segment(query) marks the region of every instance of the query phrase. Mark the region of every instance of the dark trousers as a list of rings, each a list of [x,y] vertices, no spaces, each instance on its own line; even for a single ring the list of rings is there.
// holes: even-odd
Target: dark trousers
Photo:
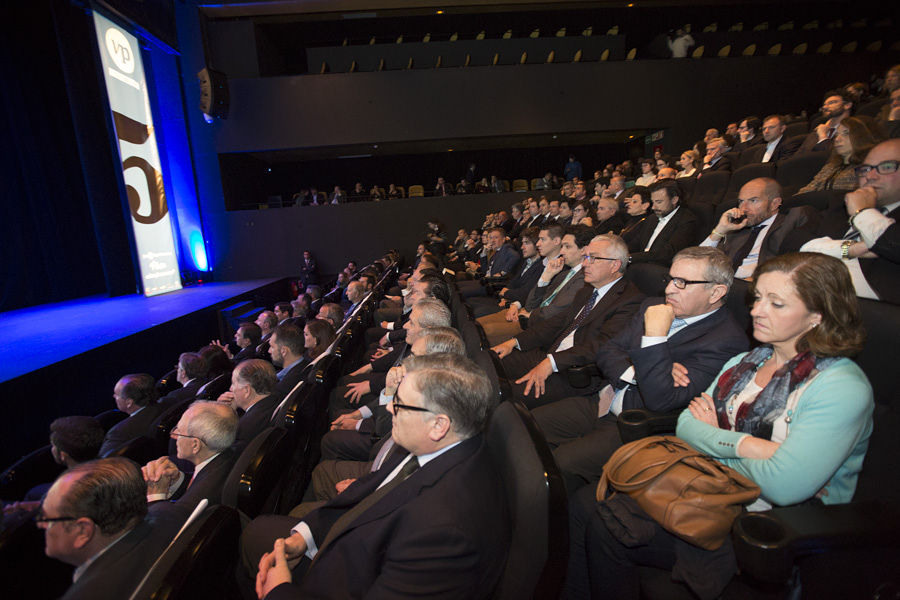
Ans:
[[[564,372],[550,374],[545,383],[545,392],[539,397],[535,397],[533,388],[526,397],[525,392],[525,383],[515,384],[515,380],[525,375],[545,358],[548,354],[539,348],[526,351],[514,350],[501,361],[507,376],[511,379],[513,395],[522,402],[531,410],[569,397],[581,395],[589,395],[599,387],[599,378],[588,387],[584,388],[576,388],[570,384]]]
[[[564,595],[567,600],[595,598],[611,598],[627,600],[640,598],[640,583],[638,566],[650,566],[671,571],[676,559],[675,550],[676,538],[657,525],[655,535],[647,543],[630,548],[626,547],[611,534],[597,511],[596,486],[585,486],[571,496],[569,504],[570,542],[569,560]]]
[[[570,495],[586,484],[597,484],[602,474],[602,468],[609,458],[622,444],[617,427],[617,417],[611,413],[601,418],[597,419],[598,399],[596,394],[589,397],[571,397],[536,408],[533,413],[551,448],[555,459],[562,472],[567,489]]]

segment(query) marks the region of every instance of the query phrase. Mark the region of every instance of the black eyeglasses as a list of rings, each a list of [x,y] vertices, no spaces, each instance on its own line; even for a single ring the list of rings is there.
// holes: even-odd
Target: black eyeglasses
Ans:
[[[81,517],[71,517],[67,516],[53,517],[48,517],[44,515],[43,508],[40,508],[35,515],[32,516],[33,521],[37,524],[53,523],[60,522],[75,521]]]
[[[900,165],[900,161],[896,160],[887,160],[875,165],[864,164],[856,167],[853,171],[857,177],[863,177],[869,174],[874,169],[881,175],[887,175],[895,173],[898,169],[898,165]]]
[[[708,284],[713,282],[705,280],[688,280],[683,278],[666,275],[663,279],[666,286],[670,281],[677,289],[685,289],[687,285],[696,284]]]
[[[394,408],[395,414],[402,410],[407,410],[415,412],[426,412],[433,413],[433,411],[424,407],[406,404],[402,404],[399,394],[395,392],[394,398],[391,402]]]
[[[586,255],[582,255],[582,261],[589,265],[595,263],[593,262],[601,260],[610,261],[616,261],[621,259],[595,256],[584,254]]]

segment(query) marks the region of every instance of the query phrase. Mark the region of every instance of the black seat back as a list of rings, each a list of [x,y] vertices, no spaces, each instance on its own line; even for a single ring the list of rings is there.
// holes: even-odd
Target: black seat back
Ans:
[[[281,428],[270,427],[264,430],[249,443],[238,458],[225,482],[222,494],[222,504],[236,508],[251,519],[261,514],[276,512],[276,502],[285,471],[285,465],[289,463],[293,446],[293,441],[287,431]]]
[[[142,436],[132,439],[122,446],[107,454],[104,458],[117,457],[126,457],[141,465],[159,458],[167,453],[167,446],[157,439]]]
[[[568,519],[565,491],[559,470],[545,441],[530,413],[518,401],[501,402],[491,416],[485,435],[487,445],[497,470],[502,478],[512,519],[512,534],[510,548],[505,568],[494,597],[499,599],[548,598],[558,597],[564,578],[568,551]]]
[[[134,600],[172,600],[180,598],[211,598],[234,599],[239,597],[233,575],[239,554],[238,547],[241,528],[239,514],[232,508],[220,505],[209,508],[178,536],[147,574],[146,578],[130,598]]]
[[[771,162],[767,163],[755,162],[741,167],[732,173],[727,190],[722,202],[727,202],[737,198],[741,189],[747,182],[760,177],[775,178],[776,170],[775,164]]]
[[[94,417],[98,421],[105,431],[109,431],[114,426],[128,417],[128,413],[126,413],[117,409],[109,409],[111,410],[103,411]]]
[[[202,386],[198,391],[196,395],[196,400],[202,400],[215,401],[223,393],[229,390],[231,383],[231,373],[224,373],[219,375]]]
[[[706,203],[715,205],[719,204],[727,191],[731,173],[723,171],[712,171],[703,173],[698,178],[690,200],[693,203]]]
[[[780,162],[777,169],[776,178],[783,188],[783,198],[787,199],[796,194],[798,190],[810,183],[828,158],[829,152],[811,152],[806,154],[795,155],[788,159]]]
[[[46,445],[24,456],[7,468],[0,476],[0,499],[10,501],[22,499],[30,489],[40,484],[53,482],[59,474],[63,471],[64,467],[56,463],[52,455],[50,445]]]
[[[646,296],[651,297],[663,296],[666,285],[665,279],[668,274],[668,269],[664,266],[648,263],[640,263],[628,267],[625,273],[625,278],[630,281]]]

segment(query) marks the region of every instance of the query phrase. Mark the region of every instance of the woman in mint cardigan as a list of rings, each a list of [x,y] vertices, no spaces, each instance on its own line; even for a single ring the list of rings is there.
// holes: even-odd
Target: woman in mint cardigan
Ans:
[[[852,499],[872,428],[873,399],[871,387],[864,373],[848,358],[862,349],[864,334],[849,273],[841,260],[815,253],[796,253],[779,256],[759,266],[754,276],[753,332],[760,345],[751,352],[734,357],[726,364],[709,390],[693,400],[679,418],[676,434],[697,449],[744,474],[761,487],[761,497],[747,509],[763,510],[775,505],[791,505],[809,501],[830,504],[848,502]],[[625,547],[596,518],[590,523],[587,542],[592,597],[630,598],[639,592],[636,566],[643,564],[674,567],[679,540],[658,527],[648,545]],[[719,571],[722,588],[732,575]],[[704,595],[716,596],[721,590],[706,589]]]

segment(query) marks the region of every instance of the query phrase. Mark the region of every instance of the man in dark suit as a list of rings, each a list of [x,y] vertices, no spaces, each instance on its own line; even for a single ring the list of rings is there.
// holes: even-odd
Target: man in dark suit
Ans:
[[[759,162],[769,162],[776,163],[789,158],[795,154],[801,143],[795,141],[791,141],[784,138],[784,133],[786,129],[785,117],[778,115],[769,115],[765,120],[763,124],[762,133],[765,144],[765,148],[757,149],[759,153]]]
[[[495,251],[488,261],[477,265],[473,263],[467,263],[467,268],[476,270],[479,275],[483,276],[483,281],[462,281],[459,285],[460,292],[464,298],[485,295],[485,289],[482,283],[488,283],[494,280],[504,280],[513,273],[520,260],[520,255],[511,244],[506,242],[506,231],[498,226],[489,230],[488,238],[491,246]]]
[[[238,426],[238,418],[234,410],[225,404],[216,402],[199,401],[194,403],[187,409],[170,435],[176,440],[177,457],[194,465],[193,475],[183,474],[167,455],[150,462],[142,468],[147,487],[147,502],[172,500],[192,511],[202,499],[208,499],[211,505],[221,503],[223,486],[236,458],[236,452],[232,449]]]
[[[727,254],[735,271],[735,278],[750,279],[757,266],[780,254],[782,243],[788,235],[809,223],[817,223],[819,216],[811,207],[795,207],[785,214],[779,212],[782,202],[782,189],[776,180],[768,178],[756,178],[745,184],[738,194],[738,207],[723,212],[719,222],[701,245],[720,248]]]
[[[163,505],[147,508],[146,489],[140,470],[132,461],[124,458],[108,458],[78,464],[60,475],[47,494],[36,522],[45,533],[45,551],[48,556],[76,566],[73,583],[62,598],[66,600],[93,600],[105,598],[128,597],[173,538],[189,513],[180,507]]]
[[[627,325],[643,298],[639,290],[622,277],[628,262],[628,247],[617,235],[596,236],[584,250],[583,267],[585,284],[567,309],[548,319],[543,320],[509,340],[492,348],[501,358],[507,375],[516,380],[513,393],[531,409],[569,396],[596,391],[599,380],[592,389],[578,389],[569,384],[565,372],[569,367],[590,364],[602,344]]]
[[[596,217],[594,228],[595,235],[600,235],[608,233],[618,234],[624,226],[624,222],[618,213],[619,209],[619,204],[617,200],[610,197],[598,199],[595,213]]]
[[[843,259],[849,270],[858,296],[900,305],[900,184],[898,165],[900,161],[900,139],[894,138],[878,144],[866,156],[864,164],[857,167],[860,188],[845,195],[844,206],[836,207],[826,212],[818,229],[812,228],[806,232],[808,238],[816,237],[805,244],[800,250],[820,252]]]
[[[269,342],[269,350],[273,365],[277,368],[276,377],[278,381],[271,394],[277,397],[277,402],[281,402],[303,378],[306,369],[310,361],[306,358],[304,336],[302,331],[291,323],[277,326]]]
[[[270,599],[304,597],[395,597],[412,592],[425,597],[490,598],[502,572],[508,550],[510,523],[502,484],[480,435],[493,401],[489,380],[480,368],[465,358],[446,353],[409,359],[405,374],[392,404],[394,440],[410,454],[353,483],[337,497],[299,522],[289,517],[271,516],[258,518],[245,528],[242,538],[244,565],[256,578],[259,595]],[[313,561],[296,587],[289,584],[293,577],[300,578],[303,566],[291,573],[287,562],[305,558]]]
[[[512,277],[503,288],[497,291],[496,296],[474,297],[467,298],[467,302],[472,309],[475,318],[491,314],[513,302],[524,304],[530,291],[536,283],[543,269],[536,245],[539,234],[538,228],[528,228],[521,233],[520,240],[520,250],[522,259]]]
[[[264,310],[260,313],[255,322],[260,328],[262,335],[260,343],[256,348],[256,352],[259,357],[264,358],[268,360],[269,354],[269,340],[275,328],[278,324],[278,320],[273,311]]]
[[[539,202],[532,197],[527,198],[527,207],[529,211],[530,219],[526,226],[527,227],[539,227],[544,224],[544,217],[540,210]]]
[[[738,129],[738,133],[740,140],[732,149],[737,152],[744,152],[752,147],[762,143],[763,139],[760,133],[762,123],[758,117],[754,116],[749,116],[740,122]]]
[[[241,323],[235,335],[235,342],[241,350],[237,354],[232,357],[232,363],[236,365],[245,360],[257,358],[256,349],[261,342],[262,336],[262,332],[258,325],[247,322]]]
[[[616,424],[622,410],[641,408],[657,412],[670,412],[686,407],[689,401],[706,389],[725,361],[749,347],[746,335],[724,306],[732,280],[730,260],[718,248],[690,247],[677,254],[670,269],[665,301],[648,299],[628,326],[600,348],[595,360],[606,383],[594,396],[569,398],[535,409],[534,415],[545,435],[564,476],[570,495],[583,485],[599,481],[603,465],[622,443]]]
[[[122,447],[129,441],[135,438],[147,435],[151,432],[153,422],[161,412],[161,408],[157,403],[157,395],[154,378],[147,374],[131,374],[123,377],[115,384],[113,396],[118,410],[127,413],[128,417],[113,426],[106,434],[98,455],[102,457]]]
[[[159,400],[159,404],[162,412],[185,401],[194,398],[199,390],[206,382],[208,367],[207,361],[199,353],[181,353],[176,368],[176,379],[183,386],[174,390]]]
[[[685,207],[681,206],[679,188],[676,182],[671,180],[666,180],[652,184],[650,188],[651,205],[654,215],[646,220],[640,225],[629,246],[633,263],[651,262],[667,267],[675,253],[697,242],[697,218]]]
[[[581,263],[582,249],[588,245],[594,236],[592,229],[584,225],[566,227],[559,249],[559,256],[552,260],[548,261],[537,283],[529,294],[524,307],[518,309],[514,303],[507,311],[485,316],[478,320],[484,329],[488,341],[493,346],[509,339],[522,331],[519,317],[527,317],[529,325],[552,316],[568,308],[577,292],[584,286],[584,276]]]
[[[257,357],[256,348],[261,343],[262,333],[260,328],[257,324],[248,322],[242,322],[235,333],[234,338],[234,342],[240,349],[237,354],[232,355],[231,350],[228,344],[222,344],[219,340],[215,340],[210,344],[218,346],[224,351],[231,360],[233,365],[237,365],[244,360],[252,359]]]
[[[274,410],[278,403],[278,397],[271,395],[277,381],[274,368],[269,362],[258,359],[252,359],[239,364],[232,372],[232,381],[230,389],[218,398],[218,402],[228,404],[237,409],[244,411],[239,420],[235,441],[235,446],[239,451],[270,425]]]
[[[698,177],[702,177],[703,173],[714,171],[733,171],[730,159],[723,155],[730,150],[723,138],[715,138],[708,142],[704,166]]]
[[[810,152],[830,152],[833,145],[833,139],[837,128],[841,121],[852,114],[853,106],[852,96],[844,89],[835,89],[825,93],[821,113],[825,120],[817,125],[808,135],[797,150],[797,154],[802,154]]]

